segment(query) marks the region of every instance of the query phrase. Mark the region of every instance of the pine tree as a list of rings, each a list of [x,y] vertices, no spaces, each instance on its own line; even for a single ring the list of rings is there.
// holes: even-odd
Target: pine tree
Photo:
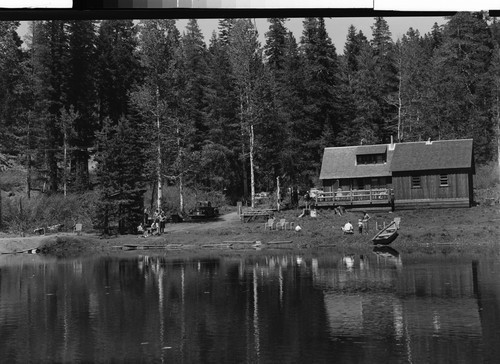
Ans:
[[[458,13],[449,20],[443,31],[443,42],[436,52],[433,61],[434,74],[432,78],[435,97],[429,100],[428,107],[433,113],[428,117],[434,128],[433,139],[451,139],[469,137],[474,139],[476,162],[491,160],[494,150],[488,135],[493,135],[493,129],[490,106],[491,102],[491,83],[488,71],[491,60],[493,46],[490,32],[486,21],[482,18],[482,14]]]
[[[356,28],[352,24],[348,29],[347,39],[344,48],[344,56],[346,60],[346,65],[347,73],[350,79],[354,73],[358,71],[358,62],[357,58],[359,55],[362,47],[367,44],[368,40],[367,39],[362,32],[363,31],[356,32]]]
[[[36,95],[38,112],[36,116],[40,122],[44,122],[44,144],[40,151],[44,156],[44,172],[48,186],[48,191],[52,193],[57,192],[60,179],[60,172],[57,164],[62,154],[62,134],[60,130],[60,111],[67,100],[67,86],[68,78],[66,73],[68,61],[67,22],[58,20],[45,21],[33,23],[32,57],[31,58],[36,87],[34,91]]]
[[[398,109],[398,117],[397,140],[401,141],[420,140],[424,137],[426,122],[424,116],[426,112],[425,109],[424,97],[429,80],[429,75],[428,66],[431,61],[425,48],[425,40],[420,36],[419,32],[410,28],[402,38],[396,45],[396,62],[398,66],[398,92],[392,97],[393,103]]]
[[[299,124],[302,134],[302,163],[302,178],[303,184],[309,184],[311,178],[319,174],[322,146],[331,145],[339,129],[340,120],[339,99],[339,77],[340,71],[335,48],[327,33],[323,18],[306,18],[303,23],[304,28],[300,46],[301,53],[304,60],[304,68],[305,76],[302,97],[304,104],[304,114]]]
[[[231,68],[239,98],[239,117],[241,132],[241,157],[243,173],[243,195],[248,197],[247,162],[247,149],[249,160],[250,168],[251,199],[253,208],[254,205],[255,187],[254,169],[255,143],[255,127],[259,120],[259,105],[255,98],[257,88],[259,84],[256,80],[262,65],[261,53],[259,44],[257,31],[249,19],[237,19],[229,34],[229,42],[228,49]]]
[[[2,91],[0,94],[0,129],[2,132],[0,135],[0,145],[3,150],[13,152],[16,148],[13,136],[14,130],[16,126],[16,116],[22,100],[18,97],[16,87],[19,82],[21,82],[22,74],[21,64],[24,58],[21,48],[22,43],[16,31],[20,23],[17,21],[2,21],[0,24],[0,88]]]
[[[94,135],[97,128],[96,109],[97,94],[96,85],[96,77],[97,67],[94,61],[96,54],[96,31],[94,21],[86,20],[74,20],[69,22],[68,30],[69,34],[68,41],[69,45],[68,64],[67,72],[68,76],[67,98],[66,107],[68,111],[71,107],[78,116],[71,127],[75,132],[74,137],[68,141],[72,150],[72,163],[74,179],[74,190],[83,191],[89,188],[89,179],[88,162],[90,157],[88,150],[94,144]]]
[[[284,69],[285,65],[287,49],[287,43],[288,31],[284,24],[286,20],[285,18],[271,18],[267,20],[270,22],[269,31],[265,34],[266,38],[266,44],[264,47],[264,53],[266,58],[266,62],[271,70],[277,71]]]
[[[145,190],[143,168],[145,161],[143,151],[145,146],[141,137],[140,125],[123,118],[116,122],[106,117],[101,131],[97,133],[97,151],[96,155],[97,167],[98,191],[100,198],[96,213],[98,223],[96,227],[106,234],[110,234],[110,228],[116,224],[121,234],[136,232],[136,226],[142,220],[143,197]]]
[[[193,141],[195,150],[199,150],[205,141],[208,131],[207,120],[207,93],[208,81],[208,66],[207,62],[208,52],[200,29],[196,20],[192,19],[187,23],[186,32],[181,39],[181,51],[180,58],[178,63],[179,67],[178,75],[183,85],[182,97],[184,100],[184,109],[182,113],[186,121],[192,122],[196,130],[196,139]]]
[[[135,51],[137,45],[136,36],[136,27],[131,20],[105,20],[100,23],[98,34],[96,63],[99,64],[97,75],[98,109],[99,123],[108,117],[117,122],[121,116],[129,114],[129,92],[132,90],[140,76],[138,60]]]
[[[492,123],[494,128],[494,132],[495,137],[492,144],[493,154],[494,156],[496,148],[496,156],[498,167],[500,167],[500,45],[495,43],[490,69],[489,71],[491,75],[492,85]]]
[[[294,121],[293,111],[301,105],[294,95],[295,81],[300,73],[298,66],[298,52],[296,42],[291,33],[285,26],[286,19],[280,18],[270,18],[269,30],[266,34],[266,44],[264,48],[265,62],[264,77],[262,77],[261,89],[262,91],[261,98],[265,103],[257,156],[259,168],[259,181],[262,185],[261,189],[268,191],[274,190],[277,177],[286,175],[289,180],[293,174],[293,163],[288,163],[294,159],[291,150],[285,146],[292,132],[290,127]]]
[[[374,59],[375,84],[376,90],[375,97],[380,109],[380,113],[377,121],[379,133],[378,137],[383,141],[388,141],[390,136],[397,130],[396,108],[388,101],[397,91],[398,84],[396,63],[394,57],[394,45],[389,27],[385,19],[377,17],[373,26],[372,25],[373,36],[371,41],[372,55]]]
[[[176,91],[173,86],[175,59],[175,54],[178,50],[178,33],[174,20],[146,20],[141,22],[140,41],[140,60],[145,77],[142,84],[132,94],[132,102],[145,121],[145,130],[150,131],[148,137],[154,141],[150,156],[155,162],[148,166],[154,173],[156,179],[157,193],[156,208],[163,208],[163,176],[165,169],[165,160],[167,153],[165,139],[167,125],[177,117],[177,102]]]

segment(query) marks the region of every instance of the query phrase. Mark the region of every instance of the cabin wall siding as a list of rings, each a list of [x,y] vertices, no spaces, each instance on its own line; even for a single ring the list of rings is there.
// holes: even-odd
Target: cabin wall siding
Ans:
[[[395,200],[413,200],[436,199],[465,198],[470,198],[469,173],[464,172],[462,173],[427,173],[419,174],[415,173],[402,175],[396,173],[393,177],[394,196]],[[412,188],[412,177],[420,175],[421,183],[421,188]],[[440,176],[444,174],[448,175],[448,186],[440,186]]]

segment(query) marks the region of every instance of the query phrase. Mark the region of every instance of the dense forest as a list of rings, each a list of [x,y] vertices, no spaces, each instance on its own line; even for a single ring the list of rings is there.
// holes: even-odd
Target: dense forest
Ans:
[[[385,18],[374,18],[371,37],[349,26],[343,52],[336,49],[327,33],[324,18],[304,18],[302,37],[298,39],[286,28],[287,18],[270,18],[264,44],[260,44],[252,19],[221,19],[207,46],[196,19],[191,20],[181,34],[174,20],[32,21],[24,44],[17,32],[19,21],[0,21],[0,153],[16,158],[26,171],[26,194],[67,195],[93,191],[98,195],[97,220],[105,227],[117,220],[122,230],[133,227],[143,208],[145,190],[153,188],[156,206],[162,206],[167,210],[184,209],[184,191],[217,191],[230,201],[249,200],[259,191],[274,191],[279,177],[282,185],[308,188],[317,184],[324,147],[388,142],[392,136],[396,142],[464,138],[473,138],[475,163],[481,165],[498,160],[500,113],[500,23],[482,13],[458,13],[441,26],[436,25],[426,34],[410,28],[402,38],[394,41]],[[162,192],[165,187],[175,187],[179,192],[174,205]]]

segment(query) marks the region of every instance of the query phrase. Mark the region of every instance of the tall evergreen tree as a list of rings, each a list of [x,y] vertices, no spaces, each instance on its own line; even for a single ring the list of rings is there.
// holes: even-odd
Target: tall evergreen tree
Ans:
[[[67,22],[59,20],[51,20],[33,24],[33,42],[32,57],[34,76],[38,86],[35,90],[40,112],[38,116],[44,123],[44,140],[43,151],[45,163],[44,171],[50,192],[57,192],[60,179],[60,172],[58,166],[58,162],[62,153],[62,140],[60,111],[67,101],[67,85],[68,81],[67,72],[68,59]]]
[[[348,30],[346,41],[344,48],[344,53],[340,63],[341,69],[340,96],[340,110],[343,110],[344,118],[339,123],[339,130],[335,138],[338,145],[349,145],[358,144],[360,140],[359,136],[352,130],[359,130],[359,127],[354,127],[354,121],[359,121],[363,119],[356,119],[356,106],[358,99],[355,93],[356,77],[359,70],[359,66],[361,51],[369,48],[369,42],[361,30],[357,32],[355,26],[351,25]]]
[[[491,106],[491,82],[488,70],[490,64],[493,46],[490,31],[486,22],[481,13],[458,13],[450,19],[444,28],[443,35],[443,43],[434,56],[434,87],[435,97],[433,102],[429,101],[429,108],[432,112],[428,119],[435,128],[431,138],[440,139],[451,139],[469,137],[474,139],[476,161],[481,162],[491,159],[494,150],[490,139],[486,135],[492,135],[493,131],[490,104]]]
[[[17,21],[2,21],[0,24],[0,88],[2,91],[0,94],[0,130],[2,130],[0,141],[1,148],[11,152],[16,149],[13,136],[14,130],[16,126],[16,116],[21,105],[18,103],[21,101],[17,95],[17,84],[21,82],[22,74],[21,64],[23,60],[23,53],[21,49],[22,42],[17,33],[17,29],[20,23]]]
[[[96,77],[97,67],[94,61],[96,54],[96,30],[94,21],[88,20],[74,20],[69,22],[68,55],[68,80],[66,109],[72,107],[74,112],[78,114],[71,128],[75,130],[74,137],[69,140],[72,151],[72,161],[74,180],[74,189],[80,192],[89,188],[89,179],[88,162],[90,157],[88,150],[94,144],[94,135],[97,127],[96,110],[97,93],[96,88]]]
[[[207,123],[207,96],[206,96],[208,84],[208,66],[207,62],[208,52],[203,37],[203,35],[195,19],[190,19],[187,25],[185,34],[181,37],[181,49],[178,74],[183,84],[182,97],[184,100],[184,110],[182,113],[186,120],[192,122],[196,130],[196,138],[194,147],[199,150],[206,140],[208,128]]]
[[[264,52],[268,66],[273,70],[281,70],[284,68],[285,64],[287,49],[287,43],[288,31],[285,26],[286,18],[271,18],[267,20],[270,22],[269,31],[265,34],[266,38],[266,44],[264,47]]]
[[[300,106],[300,101],[297,96],[299,82],[301,75],[300,62],[296,40],[291,33],[285,26],[286,19],[278,18],[269,18],[269,30],[266,34],[266,43],[264,50],[267,76],[264,77],[265,81],[262,85],[263,92],[262,97],[265,101],[265,109],[261,137],[259,142],[260,146],[258,156],[260,171],[259,181],[263,183],[262,190],[273,190],[276,184],[276,177],[286,177],[281,179],[282,183],[289,182],[295,178],[295,164],[296,158],[294,149],[286,145],[292,138],[294,122],[297,120],[296,113]]]
[[[141,137],[142,130],[139,123],[135,123],[122,118],[116,122],[106,117],[101,131],[97,133],[97,151],[96,155],[97,167],[98,191],[100,197],[96,212],[99,222],[97,227],[105,234],[109,234],[111,226],[118,225],[119,233],[135,233],[137,224],[142,220],[143,197],[145,186],[143,167],[145,160],[143,152],[145,146]]]
[[[425,40],[420,36],[419,32],[410,28],[408,31],[396,45],[395,59],[398,66],[398,92],[390,99],[397,108],[398,112],[397,140],[401,141],[406,140],[418,140],[422,139],[425,132],[425,108],[424,97],[429,81],[429,73],[428,66],[431,61],[425,48]]]
[[[397,130],[396,108],[387,101],[396,93],[398,84],[396,63],[394,57],[394,44],[390,30],[386,20],[381,17],[377,17],[372,28],[372,36],[371,45],[375,68],[374,69],[375,75],[374,79],[376,82],[375,86],[377,90],[376,95],[376,100],[380,108],[380,114],[378,120],[379,133],[378,137],[383,141],[388,141],[389,137]]]
[[[197,182],[203,186],[213,186],[213,188],[224,189],[232,201],[241,200],[242,196],[241,187],[243,183],[239,157],[241,149],[240,138],[240,124],[234,120],[238,120],[238,99],[232,77],[228,48],[228,44],[224,42],[222,38],[213,33],[210,42],[208,52],[208,84],[206,96],[209,107],[207,118],[208,125],[207,140],[204,144],[201,153],[200,160],[202,169]]]
[[[304,110],[305,114],[299,125],[302,131],[303,154],[302,179],[305,185],[314,176],[318,176],[321,160],[321,153],[322,147],[333,143],[338,130],[340,116],[339,103],[339,65],[336,53],[336,49],[326,31],[325,23],[323,18],[306,18],[303,23],[304,28],[300,46],[301,53],[304,59],[305,85],[302,96],[305,106]]]
[[[496,157],[500,174],[500,45],[495,43],[490,69],[489,71],[491,75],[492,85],[492,122],[494,129],[495,140],[493,142],[493,156],[496,151]]]
[[[136,34],[137,30],[132,20],[103,20],[100,24],[97,43],[97,54],[96,59],[99,66],[97,74],[98,109],[99,121],[102,122],[107,116],[117,122],[120,117],[129,113],[129,93],[133,88],[139,77],[139,64],[135,51],[137,44]]]
[[[257,89],[260,84],[257,80],[259,72],[262,67],[262,57],[256,29],[249,19],[237,19],[229,34],[229,43],[228,48],[229,60],[234,78],[239,100],[239,117],[241,132],[241,156],[243,175],[243,196],[248,197],[247,158],[250,165],[250,180],[252,207],[254,206],[255,186],[254,170],[255,142],[255,128],[260,120],[259,115],[261,111],[255,97],[257,94]]]
[[[354,73],[358,70],[358,60],[357,58],[359,55],[362,47],[367,44],[368,40],[361,31],[356,32],[356,29],[354,25],[351,25],[348,29],[347,39],[344,48],[344,55],[346,63],[347,72],[350,79]]]
[[[157,189],[157,199],[156,204],[157,208],[163,208],[163,178],[168,147],[165,139],[167,125],[178,116],[177,111],[178,98],[174,87],[175,55],[178,50],[178,31],[175,25],[175,20],[146,20],[141,22],[140,43],[140,60],[145,77],[142,83],[132,94],[133,104],[145,120],[145,129],[149,131],[149,138],[154,140],[153,147],[150,151],[150,159],[155,162],[148,164],[150,171],[154,171]]]

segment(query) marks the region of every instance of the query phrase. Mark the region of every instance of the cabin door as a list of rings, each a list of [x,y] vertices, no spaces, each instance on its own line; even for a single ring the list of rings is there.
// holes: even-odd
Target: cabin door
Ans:
[[[360,190],[365,188],[365,186],[364,179],[360,178],[357,178],[352,180],[352,189],[355,190]]]

